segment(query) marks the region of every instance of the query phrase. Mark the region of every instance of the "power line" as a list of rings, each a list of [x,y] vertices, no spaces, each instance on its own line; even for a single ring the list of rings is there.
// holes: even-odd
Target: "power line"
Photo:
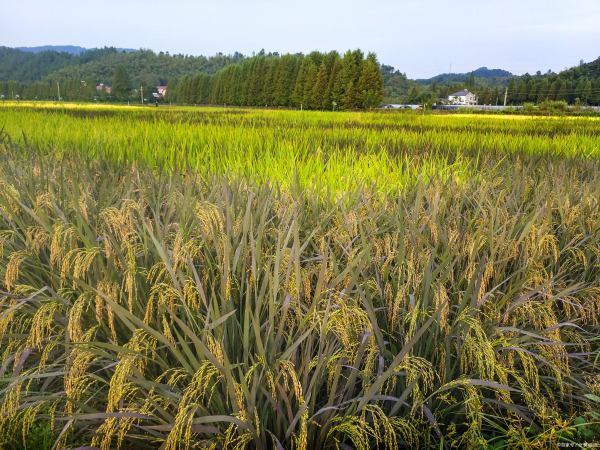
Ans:
[[[542,91],[534,91],[536,90],[529,91],[510,91],[509,89],[508,93],[515,95],[539,95],[552,93],[569,94],[573,94],[583,92],[582,90],[572,90],[568,91],[560,90],[552,91],[554,90]],[[594,92],[592,93],[600,92],[600,89],[591,89],[586,92]],[[486,90],[490,90],[492,88],[486,88]]]
[[[527,92],[517,93],[509,91],[508,95],[509,97],[513,96],[536,97],[560,96],[571,96],[584,95],[588,95],[587,93],[566,93],[562,92],[550,93],[531,93]],[[593,96],[600,94],[600,92],[596,93],[589,93],[589,95]]]

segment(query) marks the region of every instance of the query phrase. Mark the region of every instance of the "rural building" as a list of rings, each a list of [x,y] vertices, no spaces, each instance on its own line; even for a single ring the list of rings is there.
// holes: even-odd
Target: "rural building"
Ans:
[[[156,90],[160,98],[164,98],[166,94],[167,90],[167,86],[156,86]]]
[[[108,86],[103,83],[101,83],[96,85],[96,90],[100,92],[106,92],[107,94],[111,94],[112,92],[112,87]]]
[[[478,100],[477,95],[465,89],[460,91],[453,93],[449,95],[448,100],[451,104],[456,105],[477,105]]]

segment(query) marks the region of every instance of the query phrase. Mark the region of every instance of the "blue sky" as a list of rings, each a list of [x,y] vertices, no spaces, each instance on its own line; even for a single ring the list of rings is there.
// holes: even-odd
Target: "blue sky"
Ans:
[[[74,44],[89,47],[111,45],[130,48],[146,48],[174,53],[205,54],[241,52],[247,54],[264,48],[268,51],[290,52],[358,48],[377,53],[381,61],[396,67],[412,78],[427,77],[450,70],[464,72],[483,66],[503,68],[518,73],[552,70],[558,71],[577,64],[581,59],[588,61],[600,57],[600,0],[457,0],[453,1],[413,0],[303,0],[299,1],[277,0],[176,0],[166,1],[144,0],[9,0],[2,7],[2,25],[0,29],[0,45],[21,46]]]

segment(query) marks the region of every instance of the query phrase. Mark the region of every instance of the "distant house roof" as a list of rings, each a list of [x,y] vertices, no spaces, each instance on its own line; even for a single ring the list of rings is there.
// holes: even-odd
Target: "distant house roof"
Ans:
[[[108,86],[103,83],[100,83],[96,85],[96,90],[99,91],[103,91],[109,94],[113,93],[112,92],[112,87]]]
[[[162,85],[160,86],[156,86],[157,95],[155,96],[158,98],[164,98],[167,92],[167,86]]]
[[[469,94],[470,92],[468,90],[464,89],[463,90],[450,94],[450,96],[455,97],[461,96],[465,96]]]

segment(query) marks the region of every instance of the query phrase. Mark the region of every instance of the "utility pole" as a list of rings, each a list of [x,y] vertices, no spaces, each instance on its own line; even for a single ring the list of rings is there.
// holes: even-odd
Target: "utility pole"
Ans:
[[[59,82],[57,80],[57,89],[58,99],[59,103],[61,101],[60,88]]]
[[[141,98],[141,102],[143,106],[144,103],[143,89],[143,85],[140,86]]]
[[[508,88],[505,89],[504,102],[504,107],[506,107],[507,103]]]

